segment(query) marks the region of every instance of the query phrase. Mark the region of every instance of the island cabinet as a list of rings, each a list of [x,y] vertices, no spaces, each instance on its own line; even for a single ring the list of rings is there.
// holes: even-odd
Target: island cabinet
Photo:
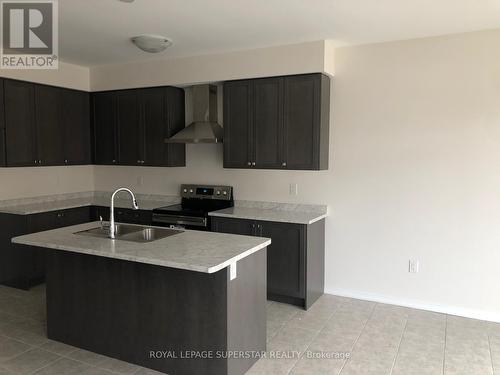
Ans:
[[[270,242],[267,238],[246,237],[202,231],[180,231],[164,228],[168,235],[148,242],[120,241],[98,236],[91,239],[74,233],[94,228],[94,222],[38,234],[31,234],[15,238],[14,243],[33,246],[46,255],[47,335],[49,339],[169,374],[184,375],[244,375],[266,350],[266,248]]]
[[[5,110],[4,118],[5,124],[6,161],[5,165],[11,167],[34,166],[45,166],[87,164],[91,164],[90,141],[89,94],[85,92],[13,80],[5,80],[2,92],[4,96]]]
[[[307,309],[323,294],[324,286],[324,219],[309,225],[277,222],[218,217],[212,217],[212,231],[218,232],[271,238],[271,244],[268,248],[267,257],[267,291],[268,299],[298,305]]]
[[[330,80],[328,76],[321,74],[299,75],[224,82],[224,168],[256,168],[271,169],[316,170],[328,169],[330,98]]]
[[[159,88],[136,89],[101,92],[93,94],[95,140],[95,164],[112,165],[159,166],[185,166],[185,145],[179,144],[167,144],[163,141],[185,127],[184,110],[184,90],[172,87],[157,87]]]
[[[20,245],[12,244],[11,239],[17,236],[49,230],[88,222],[92,220],[91,207],[81,207],[77,208],[26,215],[6,214],[4,213],[0,214],[0,224],[3,228],[0,234],[0,284],[6,285],[27,290],[27,289],[44,281],[45,277],[45,254],[32,247]]]

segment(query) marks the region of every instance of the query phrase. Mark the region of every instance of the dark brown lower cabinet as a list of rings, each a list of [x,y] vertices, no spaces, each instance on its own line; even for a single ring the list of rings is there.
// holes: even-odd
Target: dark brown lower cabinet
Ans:
[[[3,229],[0,234],[0,284],[6,285],[27,290],[27,289],[44,281],[45,275],[45,253],[29,246],[18,245],[10,243],[12,238],[20,235],[48,230],[88,222],[92,219],[91,214],[91,207],[80,207],[77,208],[26,215],[0,214],[0,224]]]
[[[115,208],[115,221],[124,223],[133,224],[148,225],[152,225],[152,211],[146,210],[139,210],[119,208]],[[105,221],[108,221],[110,216],[110,207],[96,206],[94,209],[94,220],[99,220],[101,216]]]
[[[267,251],[267,291],[268,299],[297,305],[308,309],[324,292],[324,219],[309,225],[277,222],[216,217],[212,217],[212,231],[218,232],[271,238],[272,242]]]
[[[4,128],[0,128],[0,167],[5,167],[6,165],[6,160],[5,155],[6,157],[5,148],[6,147],[5,140],[5,130]]]

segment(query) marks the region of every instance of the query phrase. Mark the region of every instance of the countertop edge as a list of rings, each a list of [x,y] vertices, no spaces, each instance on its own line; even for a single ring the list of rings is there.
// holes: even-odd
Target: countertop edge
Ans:
[[[40,243],[36,241],[24,240],[19,239],[23,236],[12,237],[11,242],[15,244],[24,245],[55,250],[64,251],[80,254],[90,255],[108,258],[134,262],[184,270],[206,273],[214,273],[225,268],[270,245],[271,241],[270,239],[234,257],[229,259],[218,265],[209,267],[193,266],[187,265],[183,263],[169,262],[153,261],[145,258],[135,257],[132,259],[127,255],[117,253],[113,254],[109,253],[105,254],[101,253],[96,253],[96,251],[79,248],[72,248],[68,246],[40,246]]]
[[[280,218],[263,218],[262,216],[252,215],[245,215],[241,214],[241,215],[231,213],[227,213],[215,211],[207,213],[213,217],[221,217],[238,219],[255,220],[277,222],[281,222],[286,223],[297,224],[310,225],[329,216],[327,213],[311,213],[307,212],[307,214],[311,214],[311,216],[315,216],[312,219],[308,220],[278,219]],[[290,211],[292,215],[295,211]],[[269,210],[275,212],[275,210]]]

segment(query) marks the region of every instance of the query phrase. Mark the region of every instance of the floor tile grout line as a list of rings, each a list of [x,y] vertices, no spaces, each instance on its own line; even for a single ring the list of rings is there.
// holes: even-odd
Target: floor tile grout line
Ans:
[[[52,365],[62,360],[64,358],[60,357],[53,361],[52,361],[44,366],[41,367],[36,369],[28,374],[28,375],[32,375],[39,371]]]
[[[391,369],[389,374],[391,375],[393,373],[400,350],[403,339],[407,329],[409,317],[409,313],[406,317],[405,322],[405,324],[401,334],[397,350],[392,364]]]
[[[495,373],[495,367],[493,362],[493,358],[491,346],[491,340],[489,332],[488,335],[488,341],[490,357],[491,362],[492,374],[494,375]]]
[[[289,370],[288,369],[287,375],[290,374],[297,365],[300,360],[303,356],[303,355],[311,345],[315,338],[322,332],[324,328],[333,317],[334,316],[336,311],[338,310],[340,306],[336,306],[333,311],[331,315],[323,325],[317,332],[314,336],[310,341],[307,346],[304,350],[304,352]]]
[[[448,316],[446,313],[445,318],[445,334],[444,343],[443,354],[442,373],[444,375],[445,373],[446,353],[446,352],[448,336]]]
[[[356,345],[364,331],[365,330],[368,323],[373,317],[378,303],[374,303],[370,316],[366,321],[361,330],[355,341],[351,347],[351,352],[349,358],[345,361],[344,362],[339,372],[338,371],[338,375],[341,375],[344,369],[352,356],[353,353]]]

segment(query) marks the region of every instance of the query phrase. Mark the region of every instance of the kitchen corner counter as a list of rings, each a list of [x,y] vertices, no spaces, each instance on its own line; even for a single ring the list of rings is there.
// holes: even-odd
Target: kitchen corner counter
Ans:
[[[295,205],[275,203],[275,204],[269,203],[258,207],[250,207],[250,205],[239,205],[237,204],[233,207],[221,210],[210,212],[210,216],[233,218],[253,220],[280,222],[310,225],[327,217],[328,215],[326,206],[317,205]]]
[[[110,207],[111,192],[97,192],[88,192],[64,194],[49,196],[44,196],[12,200],[0,201],[0,212],[3,213],[21,215],[27,215],[68,209],[89,206],[97,206]],[[143,210],[152,210],[167,205],[179,203],[180,198],[176,196],[166,196],[137,194],[136,196],[139,204],[139,208]],[[119,195],[115,202],[115,207],[120,208],[132,208],[130,199],[121,199]]]
[[[271,240],[266,238],[187,230],[181,233],[146,243],[138,243],[116,239],[91,237],[74,233],[98,227],[100,222],[92,222],[79,225],[67,227],[12,238],[13,243],[110,258],[206,273],[213,273],[225,268],[250,255],[270,245]]]

